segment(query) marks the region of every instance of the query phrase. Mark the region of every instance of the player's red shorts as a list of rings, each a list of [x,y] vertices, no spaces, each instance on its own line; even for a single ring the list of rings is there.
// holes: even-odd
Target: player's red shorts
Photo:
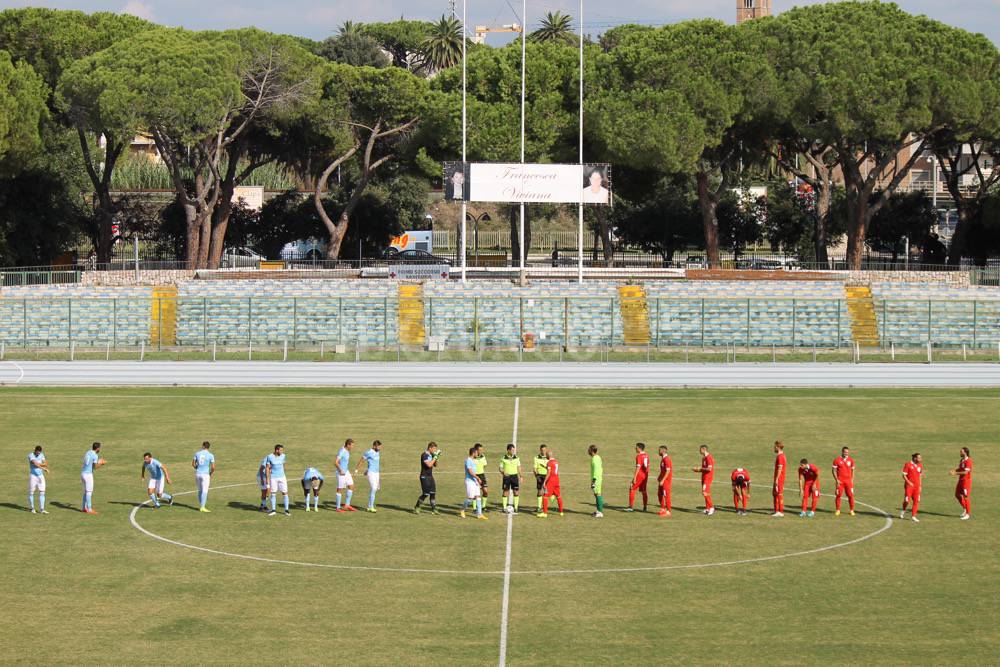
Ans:
[[[560,485],[557,483],[550,483],[545,485],[545,489],[546,495],[550,496],[554,495],[558,496],[561,495]]]
[[[909,500],[909,499],[918,498],[919,500],[921,490],[919,486],[904,486],[904,497]]]
[[[772,493],[777,496],[783,494],[785,483],[785,479],[786,478],[782,477],[777,480],[772,488]]]
[[[813,495],[819,495],[820,491],[818,481],[804,481],[804,493],[807,498]]]
[[[640,473],[636,478],[635,482],[632,486],[636,488],[646,487],[648,480],[648,476],[644,474]]]
[[[971,485],[967,485],[960,483],[956,486],[956,490],[955,492],[956,496],[960,496],[967,497],[970,495]]]
[[[702,475],[702,485],[703,493],[707,493],[710,492],[713,479],[713,475]]]

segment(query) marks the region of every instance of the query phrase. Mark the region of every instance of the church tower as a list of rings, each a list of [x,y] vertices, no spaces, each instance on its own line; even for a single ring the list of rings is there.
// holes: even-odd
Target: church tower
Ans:
[[[736,0],[737,4],[737,23],[742,23],[749,20],[771,15],[771,0]]]

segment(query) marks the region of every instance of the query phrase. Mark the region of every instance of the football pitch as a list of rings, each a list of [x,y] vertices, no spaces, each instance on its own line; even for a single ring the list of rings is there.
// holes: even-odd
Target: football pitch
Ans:
[[[143,389],[22,388],[0,390],[0,483],[5,491],[0,507],[0,587],[7,620],[0,664],[293,664],[429,665],[732,664],[992,664],[1000,641],[998,534],[1000,390],[739,390]],[[383,441],[379,513],[334,513],[333,457],[347,436],[356,440],[351,469],[374,438]],[[658,444],[669,444],[675,469],[672,518],[657,517],[653,481],[650,512],[624,513],[636,441],[646,442],[656,471]],[[293,515],[264,516],[254,478],[258,463],[277,442],[285,445]],[[550,445],[561,464],[565,515],[536,519],[531,460],[540,442]],[[465,452],[476,441],[487,446],[490,501],[489,521],[460,520]],[[845,443],[857,462],[858,516],[833,516],[831,462]],[[499,456],[516,437],[525,471],[520,515],[500,514]],[[431,439],[441,445],[437,484],[441,515],[414,514],[420,453]],[[903,465],[916,450],[923,454],[925,469],[920,524],[899,520]],[[52,469],[47,490],[48,516],[26,512],[27,453],[41,443]],[[150,510],[139,474],[146,450],[168,465],[176,505]],[[217,464],[207,515],[197,512],[190,459],[203,440],[211,441]],[[803,456],[820,467],[823,495],[816,518],[798,518],[797,463]],[[770,480],[774,439],[784,440],[789,464],[785,518],[771,518]],[[96,472],[95,517],[80,513],[80,462],[95,439],[108,465]],[[969,446],[974,463],[971,521],[960,521],[952,476],[962,446]],[[696,472],[702,442],[715,456],[714,517],[703,516]],[[598,444],[605,468],[606,517],[595,520],[586,449]],[[304,513],[299,478],[309,465],[327,475],[321,512]],[[732,514],[729,472],[748,467],[753,479],[750,517]],[[354,505],[365,507],[368,483],[358,474]]]

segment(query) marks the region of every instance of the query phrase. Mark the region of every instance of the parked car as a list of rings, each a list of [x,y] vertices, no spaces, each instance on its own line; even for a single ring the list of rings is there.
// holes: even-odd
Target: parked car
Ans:
[[[394,263],[409,263],[446,265],[451,266],[453,262],[449,259],[441,256],[435,255],[426,251],[414,249],[399,251],[394,248],[390,247],[383,254],[384,259]]]
[[[685,268],[692,269],[703,269],[707,268],[707,263],[705,257],[701,255],[689,255],[686,259],[685,264]]]

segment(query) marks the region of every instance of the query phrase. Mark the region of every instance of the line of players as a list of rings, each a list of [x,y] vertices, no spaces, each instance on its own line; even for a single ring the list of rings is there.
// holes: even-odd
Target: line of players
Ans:
[[[353,512],[354,476],[363,464],[369,485],[368,512],[376,513],[376,496],[381,487],[381,441],[375,440],[351,474],[350,457],[356,442],[348,438],[334,460],[337,482],[335,512]],[[277,494],[282,496],[284,514],[290,515],[284,447],[279,444],[258,465],[257,480],[261,495],[260,509],[270,516],[277,514]],[[536,517],[547,518],[550,499],[556,499],[560,517],[564,510],[558,462],[552,449],[542,444],[532,463],[537,495]],[[484,515],[489,492],[486,474],[487,460],[483,446],[478,443],[469,449],[464,465],[466,497],[459,515],[464,518],[471,507],[478,519],[487,519]],[[502,510],[517,513],[523,473],[516,446],[509,444],[498,468],[502,475]],[[165,492],[165,484],[173,484],[167,467],[146,451],[140,472],[152,508],[159,508],[162,501],[173,505],[173,496]],[[835,516],[841,513],[842,497],[847,496],[851,516],[855,514],[854,484],[856,465],[846,445],[831,465],[835,486]],[[413,510],[419,514],[426,500],[431,513],[437,514],[435,470],[442,450],[432,441],[420,456],[419,478],[421,491]],[[924,471],[921,453],[914,453],[901,470],[905,491],[899,518],[904,518],[908,507],[911,520],[916,523]],[[36,513],[35,494],[39,496],[39,512],[45,515],[45,490],[49,465],[40,444],[28,455],[29,471],[28,501],[31,513]],[[814,517],[820,494],[820,471],[803,457],[797,470],[801,503],[800,517]],[[643,511],[648,509],[648,485],[651,475],[650,458],[644,443],[635,443],[635,470],[629,485],[627,513],[634,511],[637,493],[642,495]],[[210,512],[206,505],[216,461],[207,440],[192,458],[200,512]],[[962,507],[961,520],[971,518],[972,462],[968,446],[961,448],[959,466],[949,472],[958,479],[954,495]],[[80,475],[83,488],[82,511],[93,515],[94,472],[107,463],[100,453],[102,444],[96,441],[84,456]],[[656,487],[661,516],[671,516],[673,467],[667,446],[659,446],[660,466]],[[787,463],[782,441],[774,442],[775,459],[772,480],[773,517],[783,517]],[[716,513],[711,494],[716,465],[707,445],[700,446],[701,465],[691,470],[700,474],[705,515]],[[741,516],[747,515],[751,482],[749,470],[737,467],[730,475],[734,511]],[[318,511],[320,492],[326,480],[318,468],[308,467],[300,480],[307,511]],[[595,445],[589,445],[590,478],[596,506],[595,517],[603,517],[603,462]]]

